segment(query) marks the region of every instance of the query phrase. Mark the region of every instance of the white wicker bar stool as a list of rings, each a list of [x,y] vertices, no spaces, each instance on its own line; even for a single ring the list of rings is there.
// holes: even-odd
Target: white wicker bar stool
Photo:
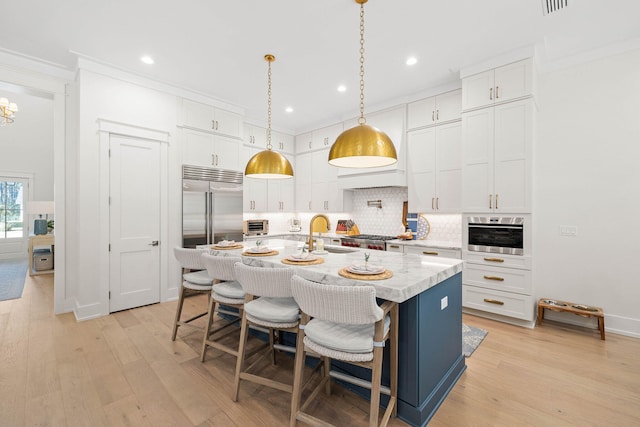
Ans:
[[[240,284],[236,279],[234,264],[242,261],[241,257],[229,256],[216,256],[205,253],[201,255],[202,261],[209,275],[215,282],[212,288],[206,325],[201,354],[201,361],[204,362],[207,348],[212,347],[237,357],[238,353],[238,346],[230,347],[219,342],[224,336],[239,330],[232,327],[241,320],[245,297],[245,293]],[[229,320],[223,319],[215,320],[216,313],[222,313],[233,317]],[[238,314],[232,311],[221,309],[220,304],[238,309]]]
[[[271,353],[273,363],[276,364],[276,349],[287,350],[279,342],[279,331],[297,332],[299,319],[299,309],[291,294],[291,278],[295,272],[290,268],[266,268],[249,266],[241,263],[235,263],[235,270],[237,279],[246,293],[244,308],[242,316],[240,342],[236,367],[233,400],[238,401],[240,383],[242,379],[290,393],[294,387],[289,384],[257,375],[255,369],[264,358]],[[269,329],[269,346],[262,353],[258,359],[245,369],[246,345],[250,325]]]
[[[375,289],[371,286],[349,286],[327,285],[309,281],[295,275],[292,279],[292,293],[302,312],[296,347],[290,426],[295,426],[298,420],[313,426],[327,426],[331,424],[304,412],[323,387],[329,395],[332,376],[371,390],[369,422],[370,427],[378,426],[378,418],[381,393],[388,394],[390,399],[380,424],[386,426],[391,416],[395,417],[397,410],[397,392],[398,304],[387,300],[379,307],[376,302]],[[325,368],[322,380],[311,393],[305,402],[301,402],[302,384],[305,356],[310,351],[319,354],[324,360]],[[370,369],[373,377],[370,382],[343,374],[338,375],[330,371],[331,358]],[[383,354],[383,347],[388,339],[390,347],[390,388],[381,386]]]
[[[178,304],[175,317],[172,335],[172,341],[175,341],[177,333],[178,327],[183,326],[189,326],[200,329],[205,329],[189,323],[206,315],[206,311],[185,320],[180,320],[184,302],[184,298],[196,294],[206,293],[210,294],[212,287],[212,281],[201,260],[201,255],[208,251],[206,250],[175,247],[174,250],[174,255],[182,268],[183,273],[182,277],[183,279],[180,287]]]

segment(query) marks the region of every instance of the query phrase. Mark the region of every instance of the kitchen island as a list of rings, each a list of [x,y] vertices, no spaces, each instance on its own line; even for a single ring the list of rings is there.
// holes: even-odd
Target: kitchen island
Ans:
[[[462,282],[461,277],[462,261],[453,259],[431,259],[425,256],[339,247],[326,247],[339,252],[320,255],[325,262],[316,265],[292,266],[298,275],[306,279],[323,283],[350,286],[373,285],[379,298],[399,303],[398,417],[413,426],[422,426],[431,418],[466,367],[462,349]],[[279,252],[275,256],[242,256],[244,264],[269,268],[286,266],[281,261],[288,256],[300,252],[302,242],[274,239],[262,240],[263,245]],[[369,264],[380,265],[393,272],[393,276],[387,279],[366,281],[343,277],[338,274],[339,270],[350,265],[364,263],[364,252],[370,253]],[[238,256],[245,249],[227,250],[212,250],[213,254],[225,256],[231,255]],[[244,242],[245,248],[255,247],[255,242]]]

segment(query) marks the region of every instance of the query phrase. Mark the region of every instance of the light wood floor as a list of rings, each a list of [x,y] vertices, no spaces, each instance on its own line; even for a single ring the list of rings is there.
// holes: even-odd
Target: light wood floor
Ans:
[[[76,322],[72,314],[53,316],[53,286],[51,276],[28,277],[22,299],[0,302],[0,426],[281,426],[288,420],[289,399],[286,394],[259,386],[243,383],[238,404],[230,400],[235,358],[211,349],[204,364],[199,361],[200,334],[183,328],[176,343],[169,340],[175,303],[158,304],[127,311],[90,321]],[[488,336],[467,362],[467,369],[428,426],[561,426],[565,425],[616,426],[640,426],[640,340],[608,333],[606,342],[601,341],[595,330],[564,327],[550,322],[533,330],[525,329],[465,315],[465,323],[489,330]],[[336,386],[335,394],[318,402],[314,409],[315,413],[342,426],[366,425],[367,402]],[[184,309],[193,312],[205,305],[205,299],[189,298]],[[282,364],[272,369],[274,374],[289,375],[291,364],[285,357]],[[401,420],[392,420],[392,426],[406,426]]]

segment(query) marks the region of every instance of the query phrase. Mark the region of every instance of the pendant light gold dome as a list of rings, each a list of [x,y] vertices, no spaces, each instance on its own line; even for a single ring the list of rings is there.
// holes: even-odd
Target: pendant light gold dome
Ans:
[[[271,179],[284,179],[293,177],[293,169],[287,158],[282,154],[272,150],[271,139],[271,63],[275,61],[275,56],[270,54],[263,56],[268,63],[268,117],[267,140],[267,149],[256,154],[249,160],[245,168],[245,176],[250,178]]]
[[[339,167],[360,168],[379,167],[391,165],[397,162],[397,155],[394,144],[386,134],[374,127],[367,125],[364,115],[364,4],[369,0],[355,0],[360,6],[360,116],[358,120],[359,125],[347,130],[340,134],[330,149],[328,161],[332,165]]]

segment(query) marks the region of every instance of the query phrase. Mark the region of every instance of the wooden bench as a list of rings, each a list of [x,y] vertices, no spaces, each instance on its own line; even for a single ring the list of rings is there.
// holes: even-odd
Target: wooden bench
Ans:
[[[604,315],[603,309],[599,307],[591,306],[564,301],[541,298],[538,304],[538,318],[537,322],[540,326],[544,317],[544,309],[547,309],[558,312],[567,312],[586,317],[596,317],[598,322],[598,328],[600,332],[601,340],[605,340]]]

